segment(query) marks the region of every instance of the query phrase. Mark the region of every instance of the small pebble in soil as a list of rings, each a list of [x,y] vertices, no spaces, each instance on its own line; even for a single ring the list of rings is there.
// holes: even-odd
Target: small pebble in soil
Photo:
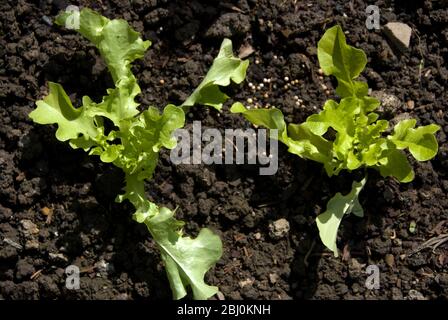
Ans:
[[[25,219],[23,220],[20,221],[20,222],[22,226],[24,235],[28,237],[39,233],[39,230],[36,224],[34,224],[31,220]]]
[[[280,239],[284,237],[289,233],[290,227],[289,223],[286,219],[282,218],[282,219],[277,220],[269,225],[269,235],[274,239]]]
[[[253,280],[248,278],[248,279],[243,280],[239,282],[239,286],[242,288],[247,287],[245,286],[250,286],[252,285],[254,281]]]
[[[413,110],[415,106],[415,102],[412,100],[410,100],[406,102],[408,109]]]
[[[25,244],[25,249],[28,250],[37,250],[39,247],[39,242],[36,240],[34,239],[30,239],[32,240],[27,240]]]
[[[408,293],[407,300],[427,300],[424,295],[420,292],[414,289],[410,289]]]
[[[274,273],[270,273],[269,276],[269,280],[271,284],[274,284],[278,282],[279,278],[278,274]]]

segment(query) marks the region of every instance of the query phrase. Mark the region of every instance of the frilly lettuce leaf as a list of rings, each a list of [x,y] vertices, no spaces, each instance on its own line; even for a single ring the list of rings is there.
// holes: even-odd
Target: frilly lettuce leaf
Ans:
[[[249,60],[241,60],[233,55],[232,42],[228,39],[224,39],[221,45],[219,53],[208,72],[203,80],[190,96],[186,100],[182,105],[185,109],[196,104],[200,104],[213,107],[219,111],[222,107],[223,103],[228,99],[227,95],[220,91],[219,86],[228,86],[232,81],[238,84],[242,82],[245,78],[247,68],[249,64]]]
[[[329,160],[329,156],[331,145],[327,140],[315,134],[307,127],[303,125],[298,125],[290,124],[287,128],[282,112],[278,109],[274,107],[270,109],[247,109],[244,105],[239,102],[235,102],[232,106],[230,110],[233,113],[240,113],[249,121],[255,125],[264,127],[271,130],[277,130],[277,134],[278,140],[282,142],[289,147],[288,151],[303,157],[323,163]]]
[[[83,8],[79,13],[80,25],[78,32],[92,42],[98,49],[102,57],[105,61],[115,84],[115,88],[107,90],[107,95],[103,97],[103,102],[96,104],[87,97],[84,103],[86,107],[92,115],[99,115],[109,118],[119,128],[121,120],[130,118],[138,114],[138,103],[134,102],[135,98],[141,91],[131,70],[131,64],[134,60],[143,58],[144,54],[151,44],[151,41],[143,41],[140,37],[139,33],[133,30],[125,20],[120,19],[110,20],[87,8]],[[60,25],[65,25],[65,22],[73,16],[77,12],[64,12],[57,17],[56,23]]]
[[[95,45],[99,50],[101,55],[104,59],[115,83],[119,80],[130,78],[135,78],[130,69],[130,65],[134,60],[143,58],[144,54],[151,44],[149,40],[143,41],[138,33],[130,27],[126,20],[120,19],[109,20],[108,18],[104,17],[90,9],[85,8],[80,11],[79,17],[80,21],[80,27],[77,31]],[[72,15],[77,13],[68,11],[60,14],[56,19],[57,24],[63,26],[68,19],[72,19]]]
[[[410,182],[414,179],[414,172],[406,156],[402,151],[392,148],[383,150],[381,161],[380,159],[378,167],[380,172],[383,177],[391,176],[394,177],[403,183]]]
[[[360,204],[358,197],[365,184],[367,177],[364,177],[360,182],[354,181],[352,185],[352,190],[347,195],[343,195],[339,192],[328,201],[327,207],[325,212],[319,215],[316,219],[317,226],[319,230],[319,234],[323,244],[333,252],[336,258],[338,255],[338,250],[336,242],[337,234],[339,226],[344,215],[352,213],[360,217],[362,217],[364,213],[363,209]]]
[[[91,117],[85,107],[74,108],[68,96],[60,84],[49,82],[49,94],[42,100],[36,101],[37,108],[30,113],[30,118],[35,122],[39,124],[52,124],[56,123],[58,126],[56,133],[56,138],[61,141],[65,141],[76,138],[80,135],[84,135],[88,137],[94,137],[98,134],[98,130],[94,123],[94,118]]]
[[[204,281],[205,274],[220,258],[222,254],[222,244],[220,238],[211,231],[205,228],[201,229],[198,235],[195,239],[188,237],[183,237],[180,229],[184,223],[173,218],[174,212],[167,208],[160,208],[157,214],[150,218],[145,219],[144,223],[159,246],[173,294],[175,299],[179,299],[183,297],[187,294],[186,287],[190,286],[192,290],[194,299],[202,300],[210,297],[218,292],[218,287],[207,285]]]
[[[153,203],[147,200],[144,191],[144,182],[134,175],[126,175],[126,181],[125,194],[118,197],[119,202],[128,199],[136,208],[136,212],[133,217],[137,222],[145,224],[159,247],[173,294],[174,299],[180,299],[187,295],[187,286],[191,287],[194,299],[206,299],[219,292],[217,287],[207,285],[204,281],[205,274],[220,258],[222,254],[222,244],[220,238],[209,230],[205,228],[201,229],[197,237],[194,239],[182,236],[182,227],[185,223],[174,218],[174,211],[164,207],[159,207]]]
[[[389,136],[390,141],[394,143],[398,149],[403,149],[407,148],[417,161],[426,161],[432,159],[437,153],[438,147],[438,143],[434,135],[440,128],[438,125],[432,124],[415,128],[416,122],[414,118],[400,121],[394,128],[394,132],[392,136]]]

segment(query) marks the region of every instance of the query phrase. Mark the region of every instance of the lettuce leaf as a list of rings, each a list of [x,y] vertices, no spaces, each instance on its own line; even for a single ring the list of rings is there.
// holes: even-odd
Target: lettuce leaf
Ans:
[[[242,82],[245,78],[247,68],[249,64],[248,60],[245,61],[238,58],[233,55],[232,42],[228,39],[224,39],[221,45],[220,50],[211,67],[203,80],[190,96],[185,101],[182,105],[186,111],[190,107],[196,104],[200,104],[213,107],[218,110],[221,110],[223,103],[228,99],[227,95],[220,91],[219,86],[228,86],[232,81],[238,84]]]
[[[359,194],[365,185],[367,177],[365,177],[360,182],[354,181],[352,185],[352,190],[347,195],[343,195],[339,192],[328,201],[326,211],[320,214],[316,219],[317,226],[319,230],[319,234],[323,244],[333,252],[335,257],[338,257],[338,250],[336,242],[337,234],[339,226],[344,215],[352,213],[360,217],[362,217],[364,213],[363,209],[359,202]]]

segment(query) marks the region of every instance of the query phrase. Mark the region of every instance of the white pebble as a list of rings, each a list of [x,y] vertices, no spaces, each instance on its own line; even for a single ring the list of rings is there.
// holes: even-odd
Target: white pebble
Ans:
[[[247,101],[250,105],[251,104],[253,103],[253,99],[252,98],[248,98]]]
[[[287,81],[285,82],[289,81],[289,77],[284,77],[284,81]]]

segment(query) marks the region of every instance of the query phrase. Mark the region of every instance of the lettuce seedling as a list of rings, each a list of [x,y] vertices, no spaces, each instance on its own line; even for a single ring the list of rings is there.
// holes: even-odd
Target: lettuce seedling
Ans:
[[[219,110],[228,97],[220,91],[219,86],[229,85],[231,81],[238,83],[244,80],[248,63],[233,56],[231,40],[225,39],[218,54],[204,80],[182,106],[167,105],[161,114],[155,106],[139,112],[136,97],[141,91],[136,79],[131,70],[131,63],[135,60],[143,57],[151,43],[141,39],[138,33],[131,28],[124,19],[110,20],[89,9],[83,9],[80,13],[67,12],[60,14],[55,21],[59,25],[64,25],[70,19],[79,18],[79,33],[89,40],[97,47],[111,74],[115,87],[107,90],[107,94],[100,103],[96,103],[86,96],[82,100],[82,106],[74,108],[68,96],[60,84],[49,82],[49,95],[42,100],[37,101],[37,108],[30,113],[31,120],[39,124],[57,124],[56,138],[61,141],[68,141],[71,147],[83,149],[90,155],[98,155],[103,162],[114,164],[125,172],[125,182],[124,193],[117,197],[117,202],[130,201],[135,208],[134,219],[140,223],[144,223],[160,249],[174,298],[179,299],[187,295],[187,286],[190,286],[195,299],[207,299],[219,291],[216,287],[208,285],[204,282],[204,275],[222,255],[222,246],[220,238],[208,229],[202,229],[195,239],[183,236],[182,229],[184,222],[175,219],[173,210],[153,204],[145,195],[145,181],[150,180],[157,165],[159,150],[163,147],[170,149],[176,147],[176,139],[171,135],[175,130],[184,126],[186,109],[196,104],[210,105]],[[105,119],[112,121],[114,128],[106,133],[105,126]]]
[[[379,114],[374,112],[381,105],[378,100],[369,96],[367,83],[356,80],[367,64],[366,54],[361,50],[348,45],[341,27],[337,25],[327,30],[318,44],[318,58],[321,68],[325,74],[335,76],[338,82],[336,93],[342,99],[338,102],[331,99],[325,103],[321,112],[309,116],[304,123],[286,125],[283,115],[278,108],[249,110],[240,103],[235,103],[230,110],[234,113],[241,113],[248,120],[254,124],[278,130],[278,139],[288,147],[288,151],[301,157],[322,163],[328,176],[337,175],[342,170],[351,171],[362,168],[372,168],[380,172],[383,177],[391,176],[402,182],[411,182],[414,178],[414,172],[403,150],[408,149],[411,155],[418,161],[426,161],[431,159],[437,154],[438,146],[435,134],[441,127],[434,124],[416,127],[416,119],[403,120],[394,126],[393,132],[389,134],[389,121],[379,119]],[[354,182],[350,193],[344,196],[338,193],[328,202],[326,211],[318,216],[316,220],[321,240],[337,256],[336,236],[339,225],[344,215],[352,212],[360,217],[364,214],[358,200],[359,194],[366,182],[367,176],[359,182]]]

